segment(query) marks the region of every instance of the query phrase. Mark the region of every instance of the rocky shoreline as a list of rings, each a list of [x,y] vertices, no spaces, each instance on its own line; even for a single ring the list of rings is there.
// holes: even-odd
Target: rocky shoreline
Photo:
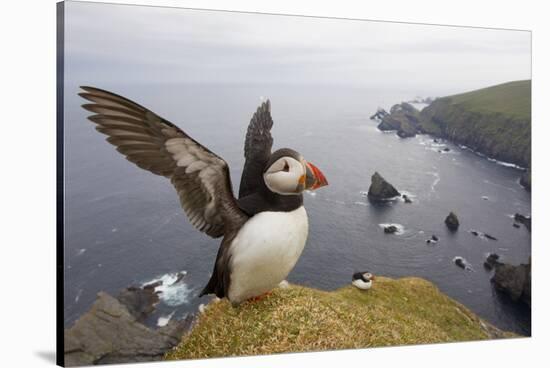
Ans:
[[[65,366],[74,366],[155,361],[163,360],[165,353],[181,342],[183,336],[189,333],[195,321],[195,315],[189,315],[181,320],[170,320],[166,325],[156,329],[149,328],[144,323],[145,319],[155,310],[155,306],[159,301],[158,293],[154,290],[160,283],[156,283],[140,287],[130,287],[121,291],[116,298],[105,292],[99,292],[96,300],[90,309],[84,314],[69,328],[64,330],[64,360]]]
[[[531,191],[531,135],[530,112],[530,81],[518,81],[495,86],[472,92],[430,100],[428,106],[419,111],[409,103],[405,102],[393,105],[388,113],[380,107],[370,119],[378,122],[378,129],[382,131],[395,131],[400,138],[414,137],[418,134],[429,134],[436,138],[445,139],[455,144],[466,147],[491,159],[509,163],[526,169],[518,181],[527,191]],[[527,93],[529,98],[525,99]]]

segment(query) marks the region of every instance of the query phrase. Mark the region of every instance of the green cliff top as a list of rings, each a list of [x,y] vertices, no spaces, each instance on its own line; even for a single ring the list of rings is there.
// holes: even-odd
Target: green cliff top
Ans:
[[[211,303],[199,318],[191,333],[179,345],[166,355],[167,359],[182,359],[328,350],[475,340],[516,336],[501,331],[483,321],[465,307],[440,292],[431,282],[418,278],[404,278],[396,280],[383,277],[377,277],[371,290],[362,291],[350,285],[331,292],[293,285],[287,288],[277,288],[271,295],[257,302],[247,302],[233,308],[227,300]]]
[[[467,108],[468,110],[486,113],[500,113],[524,120],[530,121],[531,117],[531,80],[518,81],[510,82],[473,91],[448,97],[451,99],[453,104],[459,104]]]

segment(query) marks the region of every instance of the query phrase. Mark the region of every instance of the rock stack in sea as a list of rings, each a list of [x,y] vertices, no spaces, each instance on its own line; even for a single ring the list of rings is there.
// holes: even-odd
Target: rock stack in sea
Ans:
[[[400,194],[395,187],[388,182],[376,171],[371,178],[371,184],[369,188],[368,195],[368,199],[375,201],[382,201],[394,198],[400,196]]]
[[[454,231],[458,230],[459,225],[459,221],[457,216],[452,210],[446,218],[445,221],[446,226],[450,229],[448,230]]]
[[[520,223],[524,225],[530,232],[531,230],[531,217],[529,216],[525,216],[518,213],[517,212],[514,216],[514,220],[516,223]]]
[[[522,301],[531,307],[531,259],[530,257],[527,264],[514,265],[498,262],[498,260],[493,260],[494,270],[494,274],[491,280],[495,288],[509,296],[512,300],[517,302]]]
[[[394,105],[390,110],[390,112],[383,115],[378,114],[378,110],[374,116],[380,116],[381,118],[377,129],[384,131],[390,131],[394,130],[397,131],[397,135],[402,138],[413,137],[420,131],[419,111],[414,108],[413,106],[405,102],[403,103]]]
[[[387,111],[380,107],[377,110],[370,118],[372,120],[380,122],[382,121],[384,117],[388,116],[389,114]]]

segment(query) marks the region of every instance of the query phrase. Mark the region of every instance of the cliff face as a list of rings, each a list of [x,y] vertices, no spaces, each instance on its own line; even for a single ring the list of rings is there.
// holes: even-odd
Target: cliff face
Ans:
[[[183,338],[182,342],[165,356],[168,360],[214,357],[357,348],[477,340],[516,336],[501,331],[482,320],[463,306],[440,292],[431,282],[418,278],[405,278],[396,280],[383,277],[377,277],[372,288],[365,292],[350,285],[331,292],[293,285],[287,288],[276,288],[272,294],[257,302],[246,302],[234,308],[225,300],[210,304],[199,318],[189,336]]]
[[[531,161],[531,81],[516,81],[462,94],[437,99],[420,113],[421,131],[448,139],[455,143],[464,145],[476,151],[498,160],[509,162],[525,167],[530,167]]]

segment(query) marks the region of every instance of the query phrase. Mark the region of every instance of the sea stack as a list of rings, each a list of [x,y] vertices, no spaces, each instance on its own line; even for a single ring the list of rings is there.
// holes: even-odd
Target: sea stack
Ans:
[[[368,199],[376,201],[382,201],[397,197],[401,194],[396,190],[394,186],[389,183],[376,171],[371,178],[371,184],[369,188],[368,195]]]
[[[446,218],[445,221],[446,226],[452,231],[456,231],[458,229],[459,225],[459,221],[457,216],[452,210]]]
[[[503,263],[495,263],[495,271],[491,281],[496,289],[505,293],[514,301],[522,301],[531,307],[531,258],[529,258],[529,262],[526,264],[514,265]]]

